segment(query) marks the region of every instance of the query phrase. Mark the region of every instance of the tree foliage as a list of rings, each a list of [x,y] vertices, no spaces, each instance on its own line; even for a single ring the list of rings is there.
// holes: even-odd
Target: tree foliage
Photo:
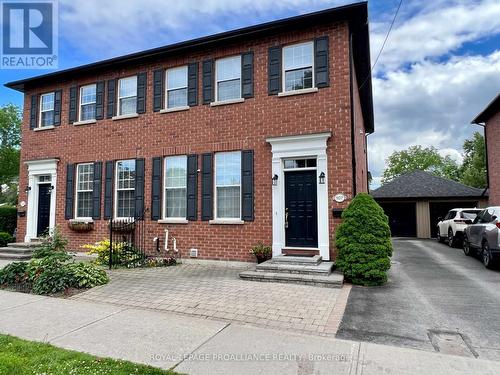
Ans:
[[[469,186],[480,188],[485,188],[487,184],[486,150],[484,137],[479,132],[475,132],[472,139],[466,139],[463,146],[464,152],[464,158],[461,170],[462,177],[461,182]]]
[[[387,217],[382,209],[369,194],[361,193],[354,198],[342,215],[342,222],[339,226],[336,233],[336,247],[338,251],[337,264],[342,270],[346,278],[355,284],[368,285],[380,285],[387,281],[387,271],[390,267],[390,258],[392,254],[392,248],[391,235]]]
[[[20,108],[12,104],[1,106],[0,111],[0,185],[9,184],[18,176],[19,172],[20,150],[19,150],[21,138],[21,112]]]
[[[436,148],[432,146],[425,148],[419,145],[410,147],[406,150],[395,152],[389,156],[386,163],[387,167],[384,171],[382,179],[382,184],[389,182],[403,174],[417,170],[421,170],[430,172],[442,177],[448,178],[456,181],[460,181],[461,173],[459,164],[448,156],[441,156]]]

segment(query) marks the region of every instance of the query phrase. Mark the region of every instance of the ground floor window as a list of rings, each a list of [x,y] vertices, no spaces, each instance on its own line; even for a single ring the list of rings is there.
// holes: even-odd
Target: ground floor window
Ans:
[[[220,152],[215,155],[215,194],[216,218],[221,219],[241,219],[241,152],[236,152]]]
[[[93,167],[94,167],[92,163],[88,163],[84,164],[77,164],[76,181],[76,218],[88,218],[92,217],[92,210],[93,188],[93,173],[94,175]]]
[[[115,198],[115,218],[129,218],[134,217],[135,209],[135,160],[125,160],[123,161],[118,161],[116,167],[116,181],[115,185],[116,189]]]
[[[165,199],[164,216],[166,218],[186,218],[187,192],[187,158],[184,154],[183,156],[174,156],[165,158],[165,184],[164,182],[165,190],[164,194]]]

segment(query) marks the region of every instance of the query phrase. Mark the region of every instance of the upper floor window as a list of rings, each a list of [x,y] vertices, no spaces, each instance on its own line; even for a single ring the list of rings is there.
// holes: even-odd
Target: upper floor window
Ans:
[[[165,197],[164,218],[186,218],[187,192],[187,156],[174,156],[165,158]]]
[[[223,101],[237,99],[241,98],[241,56],[236,56],[216,60],[216,101]]]
[[[132,76],[134,77],[123,78],[119,80],[118,91],[118,115],[123,115],[136,114],[137,110],[137,76]]]
[[[166,108],[171,108],[186,107],[188,103],[187,104],[188,81],[188,69],[186,65],[182,67],[168,69],[166,75],[166,85],[167,89],[166,98]]]
[[[285,92],[310,88],[314,87],[313,76],[313,55],[314,51],[313,42],[307,42],[288,46],[283,48],[283,75]]]
[[[216,219],[241,219],[241,152],[236,152],[223,152],[215,154],[215,193]]]
[[[55,93],[53,92],[50,93],[42,94],[40,100],[41,105],[40,106],[40,122],[39,127],[54,126],[54,115]]]
[[[95,120],[96,116],[96,84],[92,84],[90,85],[82,86],[80,89],[80,121]]]
[[[93,169],[94,165],[91,163],[84,164],[77,164],[76,181],[76,218],[91,218],[93,213],[92,209],[93,189],[93,183],[94,173]]]
[[[125,160],[121,161],[118,161],[116,165],[116,181],[115,185],[116,189],[115,196],[115,218],[129,218],[134,217],[135,209],[135,171],[136,169],[135,160]]]

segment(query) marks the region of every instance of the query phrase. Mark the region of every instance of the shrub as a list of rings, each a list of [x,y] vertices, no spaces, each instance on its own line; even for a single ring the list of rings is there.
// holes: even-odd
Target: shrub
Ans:
[[[124,242],[117,243],[113,243],[113,265],[125,265],[134,262],[141,261],[143,257],[135,250],[131,244]],[[95,262],[100,265],[108,265],[109,263],[110,239],[104,239],[94,244],[88,244],[81,246],[84,248],[90,250],[86,253],[91,254],[96,254],[97,258]]]
[[[91,288],[97,286],[106,284],[109,280],[108,276],[104,270],[95,265],[87,263],[79,262],[81,263],[69,263],[66,267],[71,278],[71,283],[73,287],[80,288]]]
[[[34,279],[32,292],[35,294],[51,294],[61,292],[68,288],[68,287],[72,286],[71,274],[66,267],[49,267],[51,268],[46,268]]]
[[[66,247],[68,242],[66,238],[61,234],[60,230],[57,226],[51,235],[47,235],[42,238],[42,242],[41,246],[35,249],[33,253],[33,259],[53,258],[61,263],[68,261],[72,258],[66,251]]]
[[[17,225],[17,208],[10,206],[2,206],[0,209],[0,232],[6,232],[13,235]]]
[[[17,283],[23,283],[26,279],[26,273],[28,266],[28,264],[24,262],[14,262],[9,264],[0,270],[0,285],[9,285]]]
[[[14,240],[14,239],[9,233],[5,232],[0,232],[0,247],[4,247],[8,245],[6,244],[13,242]]]
[[[390,258],[392,254],[392,246],[388,219],[383,210],[370,195],[363,193],[357,195],[352,201],[342,215],[343,222],[339,225],[336,235],[336,246],[338,251],[337,262],[338,267],[342,269],[346,278],[355,284],[368,285],[380,285],[387,281],[387,271],[390,267]]]

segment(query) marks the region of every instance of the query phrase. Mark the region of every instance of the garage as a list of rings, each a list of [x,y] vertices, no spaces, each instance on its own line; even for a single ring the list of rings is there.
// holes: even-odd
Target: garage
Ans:
[[[417,170],[403,175],[371,192],[372,195],[381,206],[388,217],[392,235],[398,237],[434,238],[436,234],[436,227],[440,217],[444,217],[450,209],[457,208],[485,207],[487,203],[487,192],[483,189],[473,188],[451,180],[437,176],[431,173]]]

